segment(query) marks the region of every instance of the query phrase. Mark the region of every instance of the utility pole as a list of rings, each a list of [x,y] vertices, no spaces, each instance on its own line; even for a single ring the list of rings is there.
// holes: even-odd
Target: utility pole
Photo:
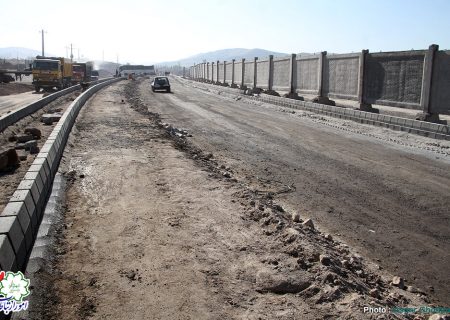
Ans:
[[[73,62],[73,49],[79,49],[74,47],[73,48],[73,44],[70,44],[70,46],[71,47],[65,46],[66,52],[66,57],[71,59],[71,62]],[[68,50],[70,48],[70,57],[68,54]]]
[[[41,31],[38,31],[41,33],[42,37],[42,56],[45,56],[44,45],[44,33],[46,33],[46,30],[45,32],[43,28]]]

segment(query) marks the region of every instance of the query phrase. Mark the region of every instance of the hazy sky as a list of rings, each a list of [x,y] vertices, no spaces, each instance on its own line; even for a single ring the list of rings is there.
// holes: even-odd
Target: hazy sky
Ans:
[[[373,51],[389,51],[427,48],[432,43],[439,44],[441,49],[450,49],[450,0],[246,0],[94,0],[62,1],[58,0],[3,0],[0,4],[0,47],[23,47],[41,50],[40,28],[46,30],[45,39],[46,52],[66,56],[66,47],[73,43],[75,59],[79,54],[92,59],[102,59],[103,51],[105,60],[115,61],[118,53],[120,63],[145,63],[175,60],[199,53],[228,48],[259,48],[288,53],[328,51],[337,53],[354,52],[366,49]]]

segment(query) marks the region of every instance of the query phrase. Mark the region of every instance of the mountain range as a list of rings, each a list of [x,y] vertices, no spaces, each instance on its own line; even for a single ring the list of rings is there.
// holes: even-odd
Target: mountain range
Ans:
[[[288,54],[256,48],[254,49],[236,48],[232,48],[230,49],[226,49],[197,54],[180,60],[161,62],[155,64],[162,66],[179,65],[188,67],[205,61],[210,62],[219,60],[222,61],[230,61],[233,59],[239,60],[243,58],[247,59],[252,59],[257,56],[261,59],[266,58],[270,55],[274,55],[274,57],[280,57],[285,56]],[[0,59],[16,59],[17,57],[20,59],[29,59],[41,54],[41,51],[20,47],[8,47],[4,48],[0,48]],[[47,54],[48,56],[52,56],[51,54]]]
[[[24,59],[29,59],[34,58],[38,55],[41,55],[42,52],[37,50],[27,48],[19,47],[7,47],[5,48],[0,48],[0,58],[5,59],[17,59],[15,58]]]
[[[229,49],[226,49],[197,54],[180,60],[157,63],[160,65],[178,65],[187,67],[196,64],[204,62],[223,61],[230,61],[233,59],[239,60],[243,58],[248,59],[253,59],[254,57],[258,57],[261,59],[272,55],[276,57],[286,56],[286,53],[276,52],[257,48],[253,49],[237,48],[233,48]]]

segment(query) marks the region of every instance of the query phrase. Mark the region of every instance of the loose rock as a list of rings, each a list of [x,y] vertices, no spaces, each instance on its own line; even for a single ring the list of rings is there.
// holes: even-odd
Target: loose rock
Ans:
[[[378,289],[372,289],[369,291],[369,295],[375,298],[378,298],[379,297],[379,293]]]
[[[313,229],[315,228],[312,220],[310,219],[308,219],[306,220],[301,224],[309,228]]]
[[[300,222],[301,218],[300,219],[300,214],[297,212],[293,212],[292,214],[292,218],[293,222]]]
[[[392,280],[392,285],[397,287],[401,289],[405,289],[404,280],[403,278],[396,276],[394,276]]]
[[[309,287],[311,284],[310,280],[303,274],[299,274],[294,277],[284,277],[280,275],[275,274],[271,274],[268,272],[262,271],[257,273],[256,277],[256,281],[257,291],[262,292],[271,292],[276,294],[297,293],[302,291]]]
[[[331,264],[331,258],[328,256],[324,255],[320,255],[319,258],[319,260],[323,265],[328,266]]]

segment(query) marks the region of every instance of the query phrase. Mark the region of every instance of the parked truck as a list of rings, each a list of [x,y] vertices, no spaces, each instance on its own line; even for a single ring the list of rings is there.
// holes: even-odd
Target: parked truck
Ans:
[[[79,63],[75,62],[72,66],[73,73],[72,80],[72,84],[85,84],[93,80],[91,79],[92,73],[92,64],[90,63]]]
[[[71,84],[73,73],[72,68],[72,64],[69,59],[61,57],[49,57],[37,56],[33,63],[32,69],[33,79],[33,84],[37,93],[42,88],[47,89],[51,89],[55,87],[59,90],[71,86]]]

